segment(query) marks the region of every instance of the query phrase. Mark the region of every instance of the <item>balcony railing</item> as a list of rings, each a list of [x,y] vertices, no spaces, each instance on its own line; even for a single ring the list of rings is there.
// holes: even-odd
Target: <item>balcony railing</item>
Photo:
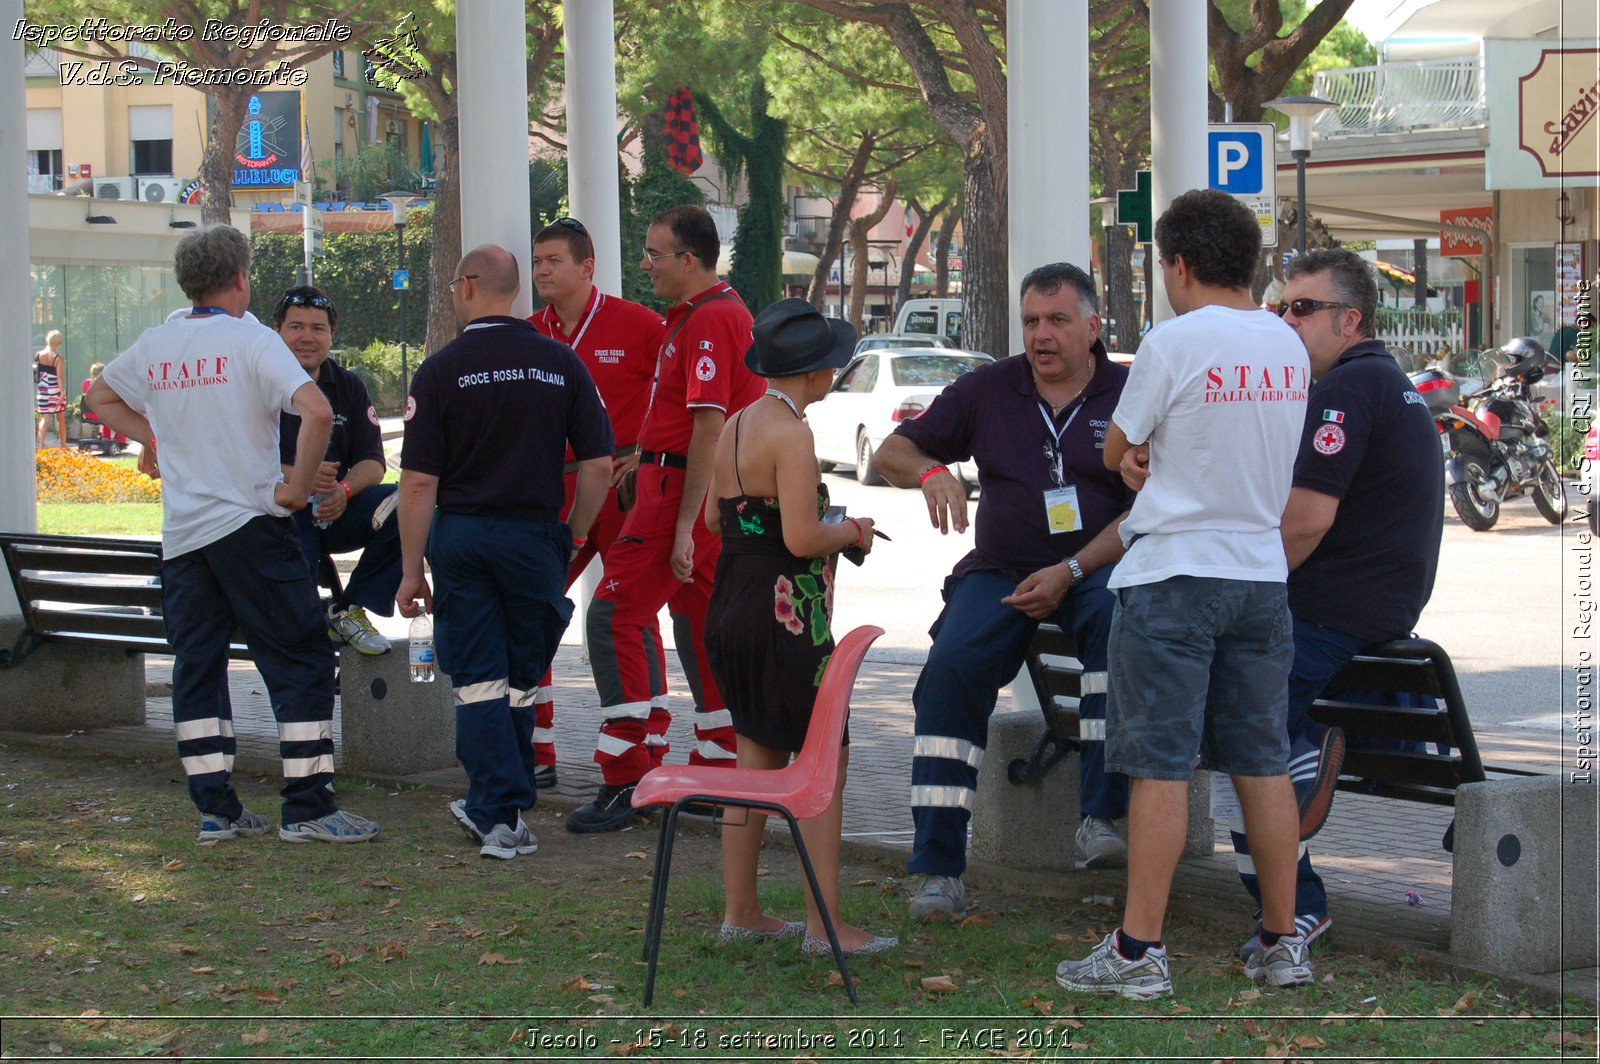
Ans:
[[[1314,128],[1319,137],[1331,138],[1485,126],[1486,110],[1482,64],[1476,56],[1323,71],[1314,75],[1313,93],[1336,104],[1316,117]]]

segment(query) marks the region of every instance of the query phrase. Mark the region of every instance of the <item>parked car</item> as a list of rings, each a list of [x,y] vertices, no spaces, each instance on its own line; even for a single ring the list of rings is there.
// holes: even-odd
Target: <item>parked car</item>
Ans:
[[[952,349],[956,347],[955,342],[941,336],[893,334],[863,336],[858,342],[852,354],[859,356],[869,351],[890,348],[923,348],[930,347]]]
[[[923,298],[907,300],[900,308],[892,331],[895,335],[943,336],[956,345],[959,341],[962,318],[962,301],[958,298]]]
[[[826,398],[808,408],[807,415],[823,472],[839,466],[854,467],[858,482],[878,486],[886,482],[873,470],[873,454],[900,422],[916,418],[927,409],[943,388],[967,371],[994,360],[987,354],[957,349],[922,347],[905,349],[889,348],[861,353],[846,366]],[[960,462],[950,470],[967,488],[969,496],[977,489],[976,468]]]

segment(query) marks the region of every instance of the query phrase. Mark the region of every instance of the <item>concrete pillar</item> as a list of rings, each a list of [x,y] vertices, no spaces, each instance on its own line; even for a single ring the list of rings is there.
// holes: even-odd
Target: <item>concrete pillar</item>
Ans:
[[[1089,124],[1089,20],[1087,0],[1030,0],[1007,8],[1008,106],[1009,293],[1011,354],[1022,350],[1019,285],[1028,270],[1050,262],[1067,261],[1087,271],[1090,265]],[[1202,23],[1201,50],[1205,47]]]
[[[1207,187],[1208,55],[1207,0],[1161,0],[1150,5],[1152,189],[1152,222],[1159,217],[1177,196],[1192,189]],[[1158,276],[1154,289],[1154,322],[1158,324],[1174,315]]]
[[[457,84],[459,93],[461,180],[461,240],[464,251],[483,244],[498,244],[512,253],[518,261],[522,288],[512,313],[524,317],[532,313],[531,244],[526,57],[526,13],[520,0],[475,0],[457,5]]]
[[[0,530],[32,533],[37,528],[32,371],[20,356],[22,347],[31,342],[29,255],[28,251],[29,215],[25,157],[24,46],[8,33],[0,35],[0,232],[7,233],[7,253],[0,257],[0,335],[8,338],[11,356],[0,360]],[[22,0],[0,0],[0,24],[14,28],[23,17]],[[19,612],[9,580],[0,581],[0,617],[16,616]]]
[[[624,265],[621,245],[615,56],[615,26],[612,0],[566,0],[564,30],[568,144],[568,186],[572,214],[586,225],[596,250],[594,284],[604,292],[621,296]]]

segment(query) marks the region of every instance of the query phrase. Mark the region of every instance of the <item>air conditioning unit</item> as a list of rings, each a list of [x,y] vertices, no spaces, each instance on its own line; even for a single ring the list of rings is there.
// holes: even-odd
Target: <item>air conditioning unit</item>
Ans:
[[[155,203],[177,203],[185,181],[168,178],[153,178],[151,179],[139,179],[137,183],[138,198],[146,202]]]
[[[126,200],[134,198],[136,190],[134,177],[121,177],[119,178],[97,178],[93,180],[93,198],[111,200]]]

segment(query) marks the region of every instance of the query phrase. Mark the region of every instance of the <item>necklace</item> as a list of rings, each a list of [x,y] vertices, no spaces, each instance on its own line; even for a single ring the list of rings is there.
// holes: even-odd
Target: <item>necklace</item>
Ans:
[[[1088,364],[1090,368],[1090,380],[1085,380],[1083,384],[1076,388],[1068,398],[1059,404],[1051,403],[1047,400],[1044,401],[1050,406],[1053,416],[1058,416],[1067,407],[1080,397],[1092,378],[1093,361],[1092,357]],[[1037,377],[1035,377],[1035,387],[1042,400],[1042,391],[1039,387]],[[1068,378],[1069,382],[1077,376],[1079,372],[1075,371],[1072,378]]]
[[[779,390],[768,388],[764,394],[767,396],[780,399],[791,411],[797,419],[803,420],[802,416],[798,408],[791,398]]]

